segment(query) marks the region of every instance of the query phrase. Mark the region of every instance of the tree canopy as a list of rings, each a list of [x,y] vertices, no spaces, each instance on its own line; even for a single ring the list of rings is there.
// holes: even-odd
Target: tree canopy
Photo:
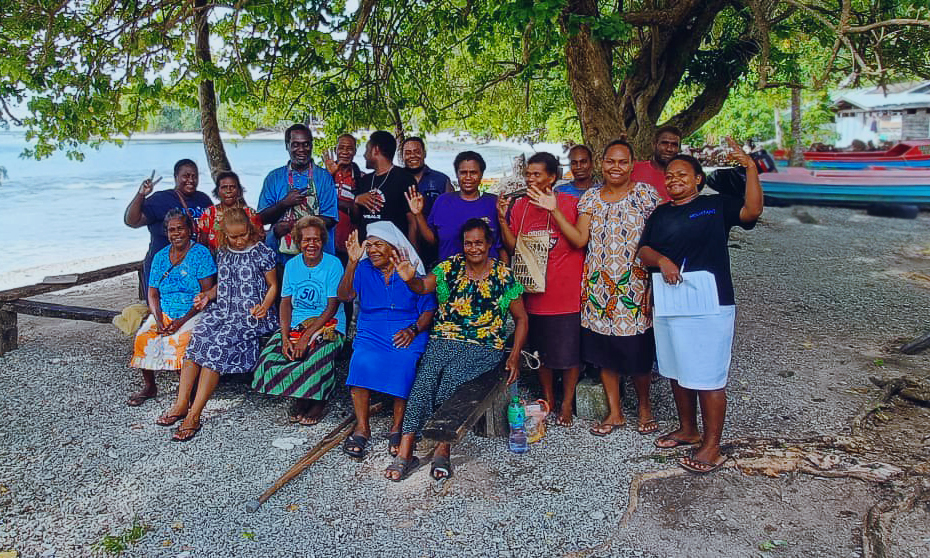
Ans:
[[[354,11],[347,10],[344,0],[208,2],[204,0],[84,1],[0,0],[0,122],[22,124],[34,145],[26,154],[42,158],[58,148],[80,157],[80,147],[139,131],[166,106],[198,108],[211,168],[215,171],[226,164],[217,127],[218,100],[227,121],[241,133],[269,123],[320,118],[331,132],[386,126],[398,135],[453,127],[478,134],[585,141],[596,148],[625,133],[640,153],[649,148],[656,127],[672,123],[690,135],[718,113],[732,92],[751,98],[758,90],[886,82],[930,75],[930,9],[924,1],[870,0],[498,0],[362,0]],[[18,120],[11,107],[26,104],[28,115]]]

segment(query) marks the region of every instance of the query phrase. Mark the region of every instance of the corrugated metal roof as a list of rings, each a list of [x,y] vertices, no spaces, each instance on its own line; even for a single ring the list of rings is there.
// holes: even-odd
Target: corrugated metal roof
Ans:
[[[887,87],[887,92],[880,87],[872,86],[865,88],[842,90],[836,92],[832,95],[835,107],[844,102],[858,109],[871,109],[892,110],[897,109],[930,107],[930,81],[923,81],[891,85]]]

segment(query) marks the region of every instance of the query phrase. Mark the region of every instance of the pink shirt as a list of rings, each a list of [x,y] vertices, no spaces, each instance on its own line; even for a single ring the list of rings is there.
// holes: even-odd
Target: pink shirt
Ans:
[[[635,163],[631,176],[631,181],[635,183],[640,182],[646,183],[652,186],[660,196],[663,202],[671,200],[667,192],[665,181],[665,174],[664,170],[657,169],[650,161],[641,161]]]

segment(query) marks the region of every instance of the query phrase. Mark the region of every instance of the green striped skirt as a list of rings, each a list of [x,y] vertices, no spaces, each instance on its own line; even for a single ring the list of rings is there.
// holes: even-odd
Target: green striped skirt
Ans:
[[[330,396],[335,384],[335,370],[334,361],[345,340],[344,335],[336,333],[333,340],[318,341],[314,346],[308,348],[303,360],[290,361],[283,355],[280,330],[269,341],[261,353],[251,387],[261,393],[306,399],[326,401]]]

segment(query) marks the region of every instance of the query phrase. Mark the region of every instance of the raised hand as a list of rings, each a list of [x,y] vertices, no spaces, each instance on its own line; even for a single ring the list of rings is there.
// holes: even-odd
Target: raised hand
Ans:
[[[348,240],[346,242],[346,248],[349,261],[356,263],[362,258],[365,248],[367,245],[367,239],[360,244],[358,240],[358,233],[356,229],[350,233]]]
[[[403,250],[399,252],[396,249],[392,251],[390,258],[395,270],[404,282],[409,281],[416,276],[416,269],[409,260],[407,254]]]
[[[404,193],[406,199],[412,214],[417,215],[421,214],[424,208],[424,199],[418,190],[416,186],[411,186],[408,191]]]
[[[507,217],[507,213],[509,209],[510,205],[510,199],[502,194],[497,197],[497,208],[498,218],[500,222],[506,222]]]
[[[141,184],[138,192],[144,197],[148,196],[154,189],[155,185],[162,180],[162,177],[158,177],[157,179],[154,179],[155,171],[153,169],[152,174],[149,178],[144,180]]]
[[[529,186],[527,190],[527,194],[532,204],[551,212],[555,210],[557,206],[557,198],[554,192],[552,191],[545,192],[533,186]]]
[[[725,138],[730,149],[729,158],[736,162],[741,166],[748,169],[750,166],[754,166],[755,164],[752,159],[732,137],[728,136]]]
[[[330,174],[335,173],[338,169],[338,165],[336,161],[335,148],[331,148],[323,151],[322,153],[322,157],[325,167]]]

